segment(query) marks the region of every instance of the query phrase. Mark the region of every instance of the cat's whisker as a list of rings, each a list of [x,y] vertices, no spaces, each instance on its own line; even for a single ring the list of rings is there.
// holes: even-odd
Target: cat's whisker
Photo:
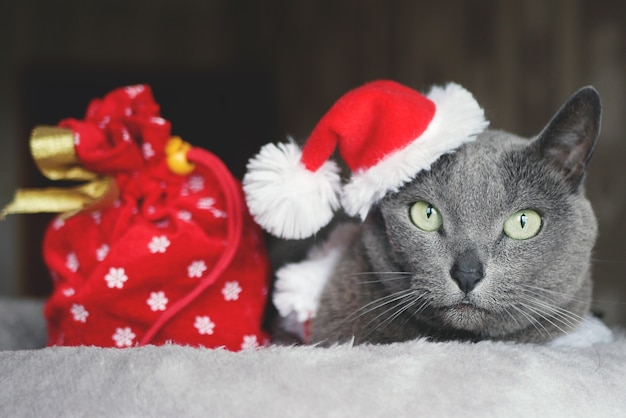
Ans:
[[[538,304],[544,307],[554,313],[562,315],[576,322],[584,321],[584,317],[569,310],[564,308],[557,305],[551,304],[541,299],[538,294],[529,293],[531,294],[520,295],[530,302]]]
[[[394,313],[390,315],[377,325],[374,329],[375,330],[388,323],[391,323],[406,311],[419,302],[419,298],[415,298],[415,299],[407,301],[403,304],[405,305],[399,304],[396,307],[398,308]],[[393,309],[393,307],[388,309],[384,312],[374,318],[369,322],[373,322]]]
[[[343,278],[363,276],[371,276],[374,278],[371,280],[358,281],[358,285],[377,283],[398,280],[406,280],[407,276],[411,276],[415,273],[405,272],[361,272],[357,273],[353,273],[342,275]],[[380,277],[378,276],[388,276],[386,277]]]
[[[417,316],[420,313],[429,305],[430,301],[429,299],[425,298],[424,302],[417,308],[413,314],[413,316]]]
[[[384,278],[380,278],[373,280],[361,281],[357,284],[362,285],[376,283],[380,283],[389,282],[397,280],[406,280],[406,277],[388,277]]]
[[[364,316],[388,304],[397,302],[409,297],[414,292],[410,289],[405,289],[377,299],[362,306],[343,319],[340,323],[344,324],[355,321]],[[391,309],[392,309],[397,305],[393,305]]]
[[[577,302],[586,303],[590,302],[592,306],[596,306],[599,304],[622,305],[626,305],[625,301],[606,300],[594,298],[590,300],[575,297],[571,295],[551,289],[547,289],[539,287],[526,284],[520,284],[521,287],[534,290],[543,292],[559,296],[563,296],[569,300]]]
[[[398,292],[393,293],[377,299],[366,304],[362,306],[352,313],[345,318],[345,321],[353,321],[371,312],[384,306],[398,301],[411,295],[411,294],[415,292],[411,289],[405,289]]]
[[[350,277],[366,275],[412,275],[415,274],[411,272],[397,271],[383,271],[381,272],[377,271],[373,271],[371,272],[361,272],[345,274],[344,277]]]
[[[420,306],[413,310],[413,312],[408,316],[403,324],[406,325],[410,320],[415,319],[419,316],[420,320],[428,322],[434,319],[434,315],[433,314],[426,316],[423,315],[424,309],[428,307],[432,302],[429,298],[421,297],[420,300],[424,299]]]
[[[398,303],[388,308],[374,317],[369,322],[365,324],[365,327],[374,322],[380,318],[385,316],[388,313],[392,311],[397,308],[400,309],[404,306],[408,305],[410,303],[415,303],[422,298],[416,295],[408,294],[397,300]],[[387,319],[384,321],[383,322],[387,321]]]
[[[567,293],[561,292],[555,290],[542,288],[525,284],[520,284],[521,287],[526,288],[526,290],[531,290],[536,291],[543,292],[550,295],[562,296],[568,300],[575,302],[586,303],[591,303],[591,305],[606,304],[626,304],[626,302],[611,301],[607,300],[593,299],[587,300],[589,299],[578,298]],[[537,293],[535,293],[536,296],[541,296]]]
[[[519,295],[529,302],[535,304],[540,305],[555,316],[559,317],[563,323],[565,323],[572,328],[574,328],[581,322],[585,320],[582,316],[564,308],[548,303],[542,300],[541,296],[538,292],[534,291],[526,291],[528,293]],[[537,290],[543,290],[542,288]]]
[[[592,261],[595,263],[617,264],[626,264],[626,261],[616,260],[609,260],[605,259],[591,258],[591,262]]]
[[[522,302],[518,302],[521,306],[526,308],[539,317],[557,329],[563,334],[564,334],[568,333],[563,328],[553,321],[552,321],[550,317],[545,314],[545,312],[531,305],[526,304]],[[557,321],[560,322],[562,321]]]
[[[550,333],[541,322],[525,311],[519,307],[514,305],[510,306],[522,315],[522,316],[526,318],[531,325],[535,328],[540,335],[544,336],[544,330],[547,334],[548,338],[552,338]],[[539,328],[540,325],[542,329]]]
[[[394,313],[390,315],[381,322],[377,323],[375,327],[371,329],[367,336],[374,332],[383,326],[392,322],[395,320],[405,312],[419,302],[423,298],[418,295],[413,295],[414,297],[408,300],[391,307],[387,309],[372,319],[364,325],[364,329],[369,327],[370,325],[374,323],[380,318],[390,312],[396,309]],[[424,307],[426,303],[421,306]]]
[[[549,294],[559,296],[563,296],[569,300],[580,302],[586,302],[586,299],[577,298],[569,294],[552,289],[548,289],[536,286],[520,283],[520,287],[527,289],[527,290],[543,292]],[[539,296],[538,294],[535,295]]]
[[[516,323],[519,328],[522,328],[522,326],[515,316],[511,313],[507,307],[505,307],[504,310],[505,313]]]
[[[539,311],[545,314],[551,315],[551,318],[572,329],[577,327],[579,323],[583,321],[584,318],[565,309],[551,305],[534,298],[533,299],[520,295],[520,298],[538,308]]]

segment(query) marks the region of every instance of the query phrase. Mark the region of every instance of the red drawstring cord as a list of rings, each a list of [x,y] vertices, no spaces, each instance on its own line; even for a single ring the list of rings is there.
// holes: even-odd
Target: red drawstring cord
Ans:
[[[226,199],[227,221],[227,241],[224,250],[215,266],[205,275],[194,289],[167,309],[152,325],[140,340],[139,345],[147,345],[165,325],[170,320],[191,303],[219,278],[229,266],[239,246],[242,233],[242,219],[243,203],[238,184],[228,169],[220,159],[208,151],[198,148],[192,148],[187,155],[188,161],[213,172],[218,182],[222,187]]]

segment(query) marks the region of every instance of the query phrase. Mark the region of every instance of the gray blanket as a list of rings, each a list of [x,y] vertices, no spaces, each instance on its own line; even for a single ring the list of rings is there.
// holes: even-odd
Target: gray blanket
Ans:
[[[626,336],[617,330],[614,342],[582,347],[558,347],[492,342],[472,343],[435,343],[422,340],[383,346],[338,346],[330,348],[279,346],[239,353],[175,346],[110,349],[91,347],[58,347],[41,349],[44,326],[38,302],[0,301],[0,415],[10,417],[123,416],[310,417],[479,416],[483,417],[546,416],[588,417],[593,416],[624,416],[626,412]]]

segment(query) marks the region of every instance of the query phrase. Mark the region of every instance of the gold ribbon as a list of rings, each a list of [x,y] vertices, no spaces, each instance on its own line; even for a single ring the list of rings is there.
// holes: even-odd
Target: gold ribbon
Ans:
[[[64,188],[22,189],[17,190],[13,199],[0,213],[0,220],[8,214],[25,213],[62,213],[62,218],[68,218],[81,211],[94,211],[110,204],[118,197],[118,190],[115,180],[109,177],[101,176],[85,169],[81,164],[75,151],[74,138],[73,132],[69,129],[47,126],[39,126],[32,130],[30,142],[31,153],[40,171],[48,178],[52,180],[62,180],[83,181],[87,182],[79,186]]]

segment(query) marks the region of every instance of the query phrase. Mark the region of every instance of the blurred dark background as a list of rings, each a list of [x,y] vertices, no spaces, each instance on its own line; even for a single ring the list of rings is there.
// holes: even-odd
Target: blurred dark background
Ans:
[[[22,0],[0,3],[0,205],[9,201],[16,186],[38,186],[42,181],[28,154],[28,134],[35,124],[55,124],[63,117],[82,117],[88,101],[121,85],[150,82],[164,117],[172,121],[174,133],[219,155],[240,178],[247,160],[265,142],[280,140],[290,135],[302,141],[334,100],[350,89],[375,78],[391,78],[418,89],[426,89],[430,84],[457,81],[473,92],[485,109],[493,127],[528,136],[536,134],[566,98],[582,85],[593,84],[601,93],[604,104],[603,131],[588,175],[588,192],[600,221],[600,237],[595,254],[596,308],[605,312],[608,323],[626,323],[626,281],[622,270],[626,267],[626,137],[626,3],[618,0],[529,0],[521,1],[489,0],[391,1],[293,0],[244,1],[240,0],[93,0]],[[0,296],[45,296],[51,287],[40,259],[40,239],[49,216],[13,216],[0,224]]]

